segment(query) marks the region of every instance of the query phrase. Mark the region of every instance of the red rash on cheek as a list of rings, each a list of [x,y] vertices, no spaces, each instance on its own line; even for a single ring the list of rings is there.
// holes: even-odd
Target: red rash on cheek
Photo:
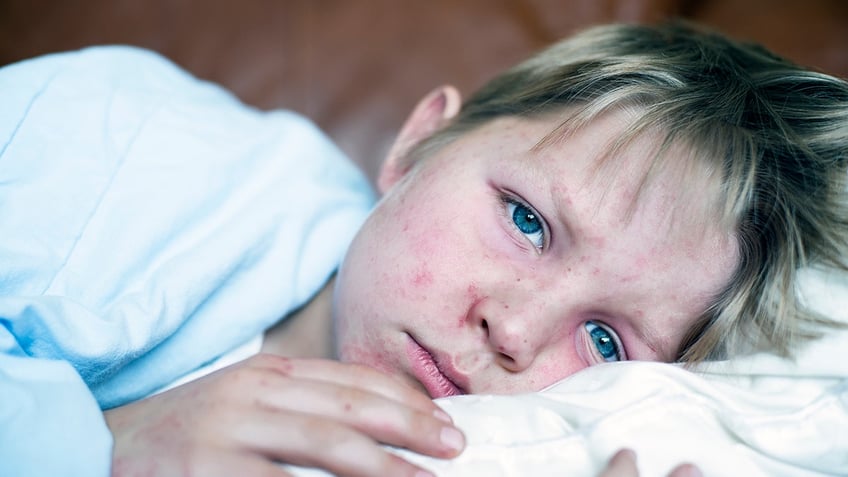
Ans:
[[[460,317],[456,320],[456,327],[457,329],[461,329],[465,327],[465,326],[468,321],[468,316],[463,314],[463,315],[458,316]]]
[[[415,271],[412,279],[412,283],[417,287],[427,286],[433,284],[433,275],[426,267],[422,267]]]
[[[466,293],[468,306],[468,312],[481,300],[479,289],[476,284],[472,283],[468,285]],[[468,321],[469,317],[466,313],[459,316],[459,317],[456,323],[456,328],[463,328]]]
[[[469,298],[472,303],[476,303],[480,299],[478,287],[474,284],[473,283],[469,285],[468,284],[467,293],[467,294]]]

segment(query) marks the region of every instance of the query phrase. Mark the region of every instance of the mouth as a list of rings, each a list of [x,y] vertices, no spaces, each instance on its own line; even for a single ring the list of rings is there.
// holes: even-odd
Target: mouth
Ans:
[[[461,387],[450,377],[446,375],[439,363],[438,359],[434,356],[411,336],[407,334],[407,353],[412,367],[412,371],[415,377],[426,389],[432,398],[436,398],[466,394],[468,393]]]

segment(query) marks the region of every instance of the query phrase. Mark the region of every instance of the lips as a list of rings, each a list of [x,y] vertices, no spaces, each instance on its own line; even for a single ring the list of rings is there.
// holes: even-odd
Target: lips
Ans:
[[[423,347],[411,336],[407,335],[408,339],[407,346],[407,354],[409,358],[413,373],[418,381],[422,383],[431,397],[436,398],[465,394],[467,393],[453,381],[451,378],[447,376],[439,365],[437,360],[428,350]]]

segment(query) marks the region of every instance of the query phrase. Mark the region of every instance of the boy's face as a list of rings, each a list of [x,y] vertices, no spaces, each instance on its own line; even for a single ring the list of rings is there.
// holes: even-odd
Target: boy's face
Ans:
[[[409,170],[391,186],[353,242],[338,277],[335,302],[337,352],[342,360],[367,364],[399,377],[437,397],[461,393],[514,393],[539,390],[587,366],[620,359],[672,361],[683,336],[714,295],[729,281],[738,257],[733,235],[712,225],[703,207],[681,195],[680,174],[663,171],[636,195],[652,150],[646,137],[623,150],[602,181],[592,168],[613,137],[621,132],[623,113],[610,113],[565,139],[537,149],[533,147],[554,128],[559,120],[500,119],[468,133]],[[706,182],[685,187],[706,187]]]

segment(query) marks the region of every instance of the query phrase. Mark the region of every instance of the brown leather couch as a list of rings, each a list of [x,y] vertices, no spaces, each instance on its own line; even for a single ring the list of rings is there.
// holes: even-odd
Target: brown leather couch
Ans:
[[[0,0],[0,65],[44,53],[103,43],[126,43],[156,49],[199,76],[225,85],[248,103],[263,108],[291,108],[316,120],[373,178],[384,153],[413,103],[438,83],[454,83],[466,94],[492,75],[554,40],[592,24],[612,21],[653,22],[673,15],[705,23],[736,37],[759,42],[800,63],[848,78],[848,2],[837,0],[688,0],[129,0]]]

